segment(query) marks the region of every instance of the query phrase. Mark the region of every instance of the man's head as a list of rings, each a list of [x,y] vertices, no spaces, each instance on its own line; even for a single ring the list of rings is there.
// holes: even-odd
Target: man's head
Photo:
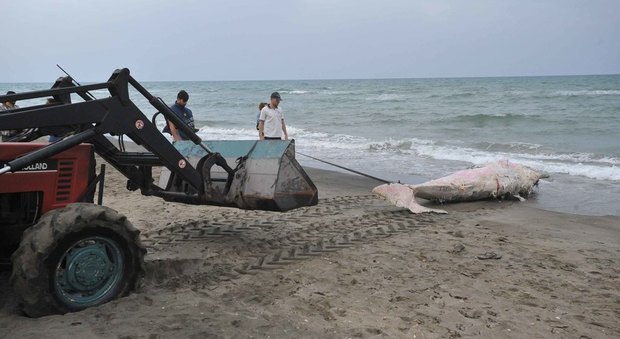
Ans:
[[[182,106],[185,106],[187,103],[189,99],[189,95],[188,94],[185,90],[182,90],[178,93],[176,103]]]
[[[282,100],[280,94],[277,92],[273,92],[271,95],[271,105],[275,107],[278,107],[279,104]]]
[[[14,100],[12,101],[6,101],[4,104],[10,107],[14,106],[16,102]],[[12,94],[17,94],[13,91],[9,91],[5,94],[9,95]]]

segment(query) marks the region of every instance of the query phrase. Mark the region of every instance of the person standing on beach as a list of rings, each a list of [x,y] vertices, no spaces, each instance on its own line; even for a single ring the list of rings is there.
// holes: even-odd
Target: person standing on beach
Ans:
[[[2,141],[8,140],[10,139],[17,134],[18,134],[22,131],[20,130],[0,130],[0,133]],[[0,111],[10,110],[12,109],[19,108],[15,101],[6,101],[0,105]],[[9,91],[5,94],[9,95],[11,94],[15,94],[17,93],[13,91]]]
[[[268,105],[267,103],[261,102],[258,106],[258,111],[256,117],[256,130],[259,131],[259,139],[260,137],[260,132],[259,128],[260,118],[261,112],[264,107]]]
[[[271,95],[271,103],[263,108],[259,117],[259,136],[260,140],[283,140],[281,139],[288,140],[288,135],[284,118],[283,113],[279,105],[282,100],[280,94],[274,91]]]
[[[181,90],[177,96],[176,103],[169,107],[173,112],[191,128],[193,129],[195,128],[193,116],[192,112],[186,105],[189,99],[189,95],[185,90]],[[164,133],[170,133],[173,137],[174,141],[185,140],[189,140],[189,137],[185,133],[178,129],[172,122],[168,122],[166,127],[161,131]]]

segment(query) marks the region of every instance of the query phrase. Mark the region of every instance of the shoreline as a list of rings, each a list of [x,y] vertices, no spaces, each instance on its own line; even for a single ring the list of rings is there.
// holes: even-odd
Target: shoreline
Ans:
[[[542,180],[540,186],[535,189],[535,193],[519,204],[538,210],[579,216],[596,217],[605,217],[620,218],[620,208],[616,214],[602,213],[595,211],[586,212],[581,210],[576,212],[571,207],[565,204],[571,201],[575,202],[572,207],[574,208],[584,198],[579,196],[579,192],[565,192],[564,201],[553,200],[553,195],[559,195],[563,193],[553,186],[553,181]],[[421,175],[397,175],[384,172],[378,172],[374,171],[369,174],[388,180],[392,180],[396,182],[404,178],[403,182],[413,184],[422,183],[429,180],[433,180],[433,178],[428,178]],[[323,166],[313,166],[309,167],[303,166],[307,169],[337,173],[341,175],[357,177],[363,180],[367,180],[363,177],[343,170],[335,169],[327,169],[332,166],[325,165]],[[423,201],[425,206],[443,209],[452,205],[462,204],[467,202],[452,203],[442,204],[427,202],[423,199],[418,198],[418,201]],[[478,202],[499,203],[508,203],[512,201],[504,201],[489,199]],[[378,186],[382,183],[368,179],[368,185]],[[554,191],[552,196],[545,194],[545,190],[550,190]],[[302,165],[306,162],[301,161]]]
[[[585,211],[572,212],[578,207],[578,203],[568,206],[569,202],[583,202],[583,197],[580,196],[579,192],[562,191],[556,188],[553,180],[542,180],[541,187],[537,188],[535,194],[522,203],[528,206],[546,211],[556,212],[584,216],[604,217],[608,216],[613,217],[620,217],[620,207],[617,208],[616,214],[602,213],[595,211],[583,212]],[[296,153],[296,159],[304,168],[309,169],[331,172],[360,178],[359,182],[351,179],[345,181],[359,184],[364,183],[369,187],[368,194],[376,186],[380,185],[381,183],[366,178],[316,161],[300,155]],[[408,175],[383,171],[367,171],[363,170],[361,171],[383,179],[397,181],[401,180],[404,182],[414,184],[421,183],[433,179],[420,174],[412,175]],[[127,148],[132,151],[140,151],[145,150],[140,146],[136,145],[133,141],[127,140],[125,143]],[[107,136],[113,143],[117,143],[115,137]],[[545,194],[545,189],[553,191],[549,195]],[[565,200],[555,200],[555,197],[560,197]],[[439,204],[431,204],[435,206],[446,206]],[[451,173],[446,173],[443,175],[448,175]],[[570,177],[570,175],[560,175]],[[490,202],[494,200],[487,200]]]
[[[172,203],[125,190],[125,177],[112,169],[106,177],[104,204],[124,214],[141,232],[141,240],[147,247],[147,275],[143,288],[127,297],[77,313],[30,319],[20,316],[11,294],[0,295],[0,336],[8,338],[38,337],[63,338],[68,327],[76,337],[125,337],[140,338],[189,337],[371,337],[378,335],[406,338],[415,336],[433,338],[463,335],[487,338],[565,336],[611,337],[620,335],[619,317],[620,293],[615,287],[620,276],[620,243],[620,218],[582,216],[545,211],[516,202],[484,201],[443,205],[449,215],[416,215],[388,204],[369,193],[375,182],[362,177],[325,170],[306,168],[319,190],[319,205],[281,213]],[[307,255],[295,255],[295,260],[282,260],[282,255],[294,249],[301,254],[307,246],[312,252]],[[7,291],[8,273],[0,271],[0,290]],[[330,250],[323,247],[335,238],[339,245]]]

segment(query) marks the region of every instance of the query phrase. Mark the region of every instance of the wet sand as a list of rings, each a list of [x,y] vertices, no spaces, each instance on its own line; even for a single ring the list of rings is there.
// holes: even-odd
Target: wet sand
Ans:
[[[233,337],[314,338],[323,337],[346,338],[398,337],[405,338],[440,338],[468,336],[488,338],[508,337],[519,338],[620,338],[620,218],[582,216],[544,211],[516,202],[489,201],[442,206],[449,215],[413,215],[369,194],[376,183],[360,177],[310,168],[309,173],[319,188],[320,205],[282,213],[175,204],[124,190],[126,180],[113,170],[108,171],[104,203],[124,214],[141,230],[144,244],[148,246],[147,273],[143,288],[127,297],[77,313],[32,319],[21,316],[7,286],[7,272],[0,273],[0,338],[190,338]]]

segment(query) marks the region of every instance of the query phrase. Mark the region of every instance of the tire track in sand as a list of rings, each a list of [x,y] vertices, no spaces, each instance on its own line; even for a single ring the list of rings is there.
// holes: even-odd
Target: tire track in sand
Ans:
[[[143,242],[155,250],[165,251],[170,247],[184,246],[189,243],[219,247],[222,251],[217,256],[203,259],[172,260],[168,259],[149,261],[147,270],[155,274],[147,274],[147,282],[157,286],[173,288],[190,285],[206,287],[244,275],[276,270],[323,254],[383,239],[401,233],[408,233],[439,222],[446,224],[458,224],[456,220],[444,215],[413,215],[408,210],[395,209],[373,195],[340,197],[322,200],[318,206],[305,208],[285,213],[257,211],[234,211],[225,210],[218,214],[211,215],[209,220],[173,225],[167,229],[146,233]],[[226,249],[227,240],[237,245]]]

